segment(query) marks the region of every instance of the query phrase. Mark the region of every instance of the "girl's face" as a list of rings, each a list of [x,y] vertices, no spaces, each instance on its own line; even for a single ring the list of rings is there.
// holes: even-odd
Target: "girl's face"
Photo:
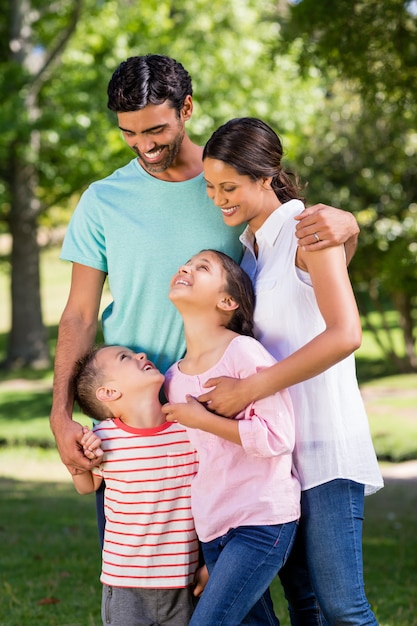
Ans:
[[[227,296],[225,271],[219,259],[211,252],[205,251],[195,255],[186,263],[180,267],[178,271],[171,280],[170,285],[169,297],[175,304],[183,301],[194,302],[199,306],[205,306],[215,304],[224,297]]]
[[[230,226],[235,226],[248,222],[252,231],[257,230],[267,218],[280,204],[271,186],[271,178],[253,180],[248,175],[240,175],[234,168],[220,160],[210,158],[206,158],[203,163],[207,194],[221,210],[225,223]]]

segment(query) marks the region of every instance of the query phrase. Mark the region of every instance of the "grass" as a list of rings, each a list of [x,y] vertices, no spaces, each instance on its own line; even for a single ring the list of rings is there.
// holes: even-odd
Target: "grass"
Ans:
[[[79,496],[73,487],[69,476],[54,450],[17,449],[0,450],[0,459],[6,454],[9,474],[14,476],[0,478],[0,536],[3,540],[0,555],[0,626],[100,626],[101,587],[99,581],[100,562],[93,496]],[[415,573],[417,566],[417,538],[415,532],[415,513],[417,506],[417,481],[389,480],[383,490],[366,499],[364,538],[365,581],[368,597],[376,613],[380,626],[417,626],[417,580]],[[275,609],[281,621],[281,626],[289,626],[289,620],[281,586],[277,579],[271,586]]]
[[[0,483],[0,510],[2,545],[0,560],[0,626],[97,626],[101,624],[100,613],[100,584],[98,580],[100,568],[100,553],[95,518],[93,497],[75,495],[73,486],[67,482],[31,482],[1,478]]]

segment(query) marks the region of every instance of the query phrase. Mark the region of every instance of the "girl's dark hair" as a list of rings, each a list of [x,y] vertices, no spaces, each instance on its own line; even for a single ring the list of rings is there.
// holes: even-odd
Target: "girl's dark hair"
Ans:
[[[225,289],[232,298],[237,302],[239,306],[236,310],[232,312],[232,317],[225,327],[239,334],[254,337],[253,328],[253,319],[255,303],[255,295],[253,286],[249,277],[243,269],[229,256],[221,251],[209,249],[200,252],[209,252],[215,255],[221,263],[226,275],[226,282]]]
[[[121,63],[113,74],[108,86],[108,109],[117,112],[128,112],[140,110],[149,104],[158,105],[168,101],[171,107],[176,109],[178,116],[183,107],[186,96],[192,94],[192,86],[191,77],[182,65],[172,58],[160,55],[149,54],[144,56],[134,56]]]
[[[280,139],[273,129],[264,122],[256,118],[236,118],[229,121],[217,129],[212,135],[204,147],[203,159],[210,158],[222,161],[234,168],[241,175],[247,175],[254,181],[264,178],[272,177],[271,186],[281,203],[294,199],[302,199],[298,179],[294,174],[284,171],[281,166],[281,160],[284,153]]]

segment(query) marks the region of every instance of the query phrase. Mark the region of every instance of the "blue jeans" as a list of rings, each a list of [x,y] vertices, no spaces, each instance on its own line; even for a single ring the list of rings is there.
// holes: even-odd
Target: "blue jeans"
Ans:
[[[376,626],[377,622],[365,595],[363,576],[362,553],[362,530],[364,510],[364,486],[349,480],[337,479],[302,492],[302,512],[299,529],[293,550],[285,566],[279,574],[289,605],[292,626]]]
[[[231,529],[224,535],[202,545],[204,557],[210,576],[209,580],[193,614],[190,626],[280,626],[274,614],[268,587],[285,562],[290,552],[296,533],[298,522],[291,522],[286,524],[266,526],[243,526]]]

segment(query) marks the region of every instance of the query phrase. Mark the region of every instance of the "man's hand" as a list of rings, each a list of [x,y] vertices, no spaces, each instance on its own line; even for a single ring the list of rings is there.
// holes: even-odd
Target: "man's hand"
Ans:
[[[74,421],[69,417],[58,419],[51,418],[51,426],[53,423],[53,431],[60,456],[62,461],[66,466],[71,474],[76,474],[90,470],[101,463],[103,452],[100,448],[96,446],[90,450],[83,450],[82,440],[84,435],[83,427],[78,422]]]
[[[298,245],[309,251],[320,250],[332,246],[340,245],[349,242],[349,254],[347,250],[348,261],[353,256],[359,232],[359,227],[355,218],[352,213],[323,204],[317,204],[306,209],[295,218],[298,222],[296,229],[296,235],[298,238]]]
[[[225,417],[233,417],[246,408],[253,399],[244,394],[248,391],[248,383],[249,379],[237,379],[223,376],[223,377],[209,379],[204,385],[204,387],[215,387],[207,393],[201,395],[197,398],[199,402],[203,403],[209,410]]]

